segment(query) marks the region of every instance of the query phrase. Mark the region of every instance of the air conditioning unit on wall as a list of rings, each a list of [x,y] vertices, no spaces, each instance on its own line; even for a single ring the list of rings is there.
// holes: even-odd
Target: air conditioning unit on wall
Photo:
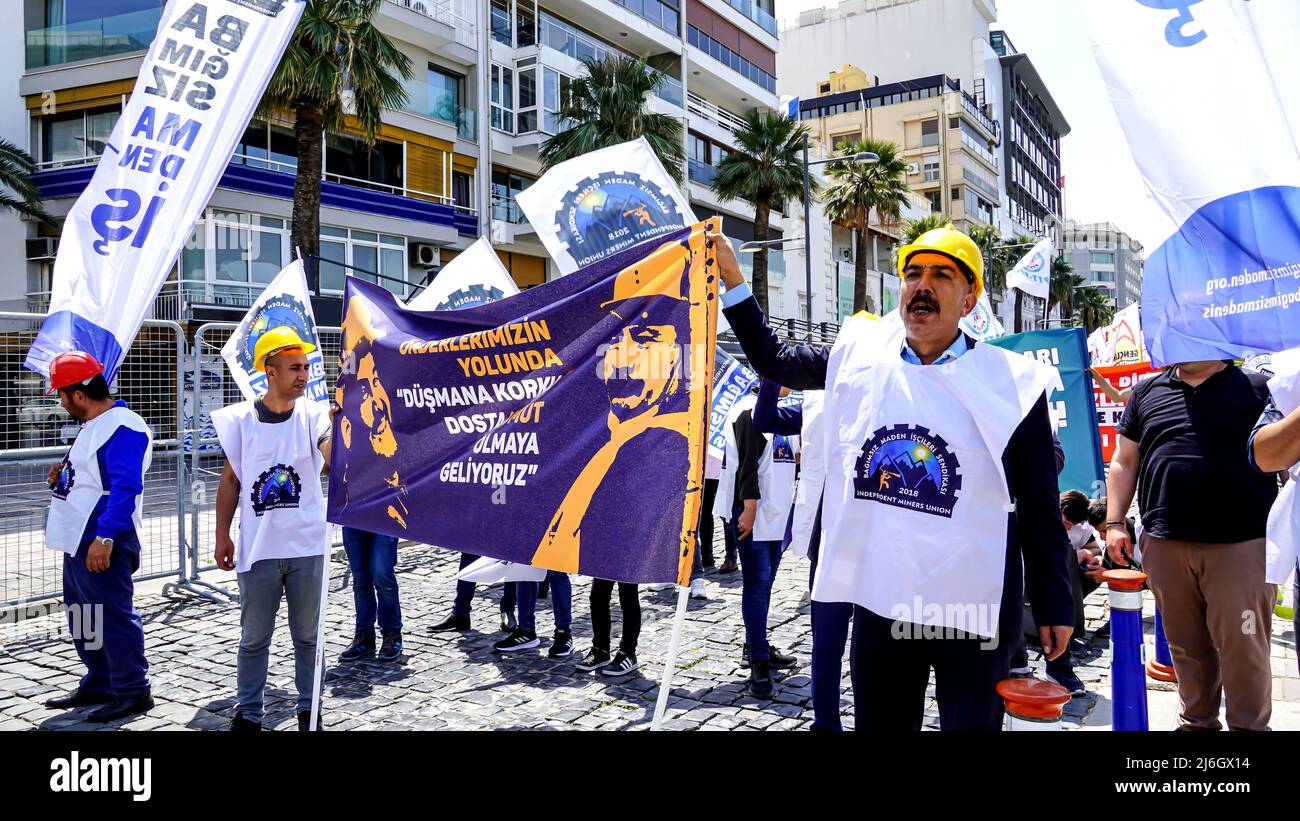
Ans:
[[[412,265],[427,267],[436,266],[440,264],[440,255],[437,246],[424,243],[416,243],[411,245],[410,251],[411,261]]]
[[[31,261],[37,261],[54,259],[57,253],[59,242],[59,238],[49,237],[27,238],[25,242],[26,260]]]
[[[916,174],[920,173],[920,164],[916,162],[909,162],[907,165],[907,174]]]

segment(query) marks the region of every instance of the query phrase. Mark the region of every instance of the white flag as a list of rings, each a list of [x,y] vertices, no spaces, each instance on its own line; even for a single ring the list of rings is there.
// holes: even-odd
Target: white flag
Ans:
[[[1039,241],[1008,273],[1006,278],[1007,286],[1018,288],[1028,294],[1043,299],[1049,299],[1051,266],[1053,251],[1051,237]]]
[[[45,375],[54,356],[72,349],[91,353],[104,365],[106,378],[112,380],[195,222],[217,184],[274,71],[305,6],[301,0],[168,0],[150,50],[144,59],[133,92],[113,130],[92,179],[67,215],[55,264],[49,311],[24,365]]]
[[[696,223],[695,215],[644,137],[591,152],[552,167],[537,182],[516,196],[516,201],[564,275],[645,242]]]
[[[1142,334],[1139,306],[1134,303],[1116,314],[1112,323],[1097,329],[1088,339],[1091,367],[1104,367],[1134,364],[1149,361]]]
[[[1300,345],[1300,328],[1295,308],[1300,305],[1300,127],[1300,48],[1300,4],[1292,0],[1089,0],[1084,4],[1093,52],[1130,151],[1156,206],[1151,216],[1158,233],[1144,265],[1141,322],[1152,364],[1233,358]]]
[[[431,284],[407,302],[406,307],[412,310],[427,311],[450,310],[471,307],[505,298],[519,293],[519,289],[502,263],[487,238],[481,237],[440,270]]]
[[[263,396],[268,388],[266,374],[253,368],[256,343],[264,332],[279,327],[291,327],[303,341],[316,347],[307,355],[309,371],[305,399],[328,403],[329,398],[319,337],[311,305],[302,261],[294,261],[284,268],[259,296],[221,350],[221,354],[245,398],[251,400]]]
[[[983,289],[980,297],[972,311],[960,320],[959,324],[963,332],[976,340],[981,341],[997,338],[1005,335],[1005,329],[996,316],[989,301],[987,289]]]

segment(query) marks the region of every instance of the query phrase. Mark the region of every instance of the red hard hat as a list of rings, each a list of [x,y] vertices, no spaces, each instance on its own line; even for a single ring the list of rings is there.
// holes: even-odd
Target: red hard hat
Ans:
[[[51,388],[45,394],[50,395],[62,388],[89,383],[90,379],[104,371],[103,366],[90,354],[79,351],[71,351],[56,356],[51,363],[49,372]]]

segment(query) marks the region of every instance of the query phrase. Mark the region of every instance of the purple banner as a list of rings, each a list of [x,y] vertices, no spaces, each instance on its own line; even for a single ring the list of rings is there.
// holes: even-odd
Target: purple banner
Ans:
[[[332,522],[471,553],[614,581],[688,583],[698,517],[714,352],[717,293],[716,262],[702,222],[662,243],[649,243],[504,300],[448,313],[405,310],[384,287],[348,278],[331,469],[328,519]]]

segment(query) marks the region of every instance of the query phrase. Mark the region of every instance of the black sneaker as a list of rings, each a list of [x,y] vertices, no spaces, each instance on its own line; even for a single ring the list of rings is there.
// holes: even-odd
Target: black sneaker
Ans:
[[[468,617],[464,618],[459,618],[454,615],[450,615],[442,621],[428,628],[429,633],[436,633],[456,631],[467,631],[471,629],[470,621]]]
[[[500,616],[501,631],[513,631],[517,629],[517,621],[513,612],[502,610]]]
[[[298,725],[298,729],[303,732],[310,731],[310,724],[311,710],[297,712]],[[317,713],[317,719],[316,730],[323,730],[323,710]]]
[[[752,666],[748,683],[746,688],[749,694],[756,698],[765,699],[773,698],[773,686],[770,675],[770,667],[768,662],[755,662]]]
[[[232,720],[228,728],[229,732],[255,732],[262,731],[263,728],[261,723],[247,718],[242,715],[237,713]]]
[[[564,658],[570,656],[574,650],[574,643],[570,633],[566,631],[556,631],[553,642],[548,652],[548,657],[553,659],[560,658]]]
[[[1045,677],[1047,681],[1060,685],[1070,692],[1071,696],[1078,696],[1085,695],[1087,691],[1082,681],[1074,674],[1072,670],[1060,670],[1052,672],[1045,672]]]
[[[612,662],[605,666],[600,671],[601,675],[612,677],[628,675],[638,669],[639,665],[635,657],[619,651],[615,656]]]
[[[796,666],[798,659],[794,656],[780,653],[774,645],[769,644],[769,657],[768,661],[770,669],[781,669],[790,668]],[[747,642],[743,647],[742,652],[741,669],[750,669],[750,659]]]
[[[397,659],[402,655],[404,646],[401,632],[397,630],[384,631],[382,644],[377,657],[379,661],[391,661]]]
[[[351,662],[359,660],[372,658],[375,653],[374,635],[366,636],[355,634],[351,643],[339,656],[339,662]]]
[[[582,660],[575,665],[576,670],[582,672],[591,672],[609,665],[611,658],[609,651],[601,650],[593,647]]]
[[[493,649],[498,652],[515,652],[533,649],[540,646],[540,641],[534,632],[528,633],[515,627],[507,637],[494,643]]]

